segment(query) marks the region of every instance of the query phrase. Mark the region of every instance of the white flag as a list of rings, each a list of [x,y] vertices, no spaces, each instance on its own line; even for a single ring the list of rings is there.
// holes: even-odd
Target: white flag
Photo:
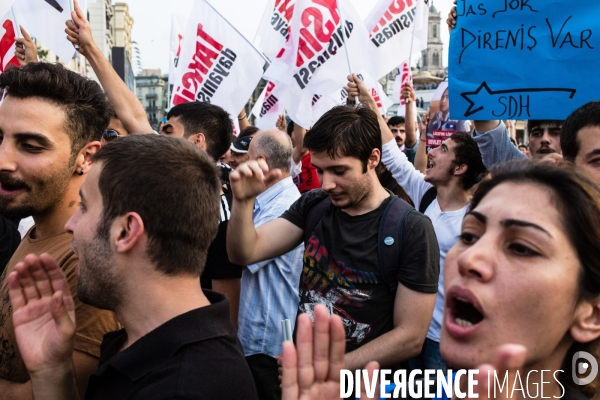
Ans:
[[[259,97],[251,113],[255,116],[255,123],[254,125],[260,129],[264,129],[275,128],[277,120],[284,110],[282,105],[279,99],[280,95],[277,91],[277,85],[273,82],[268,82],[267,85]]]
[[[413,83],[412,72],[408,64],[408,60],[402,63],[398,69],[398,72],[395,78],[393,89],[393,98],[395,103],[396,101],[399,105],[397,111],[397,116],[405,116],[406,112],[406,99],[401,95],[402,87],[407,83]],[[413,108],[413,112],[416,117],[417,111],[416,102],[412,103]]]
[[[330,94],[345,86],[349,69],[345,51],[347,47],[352,66],[355,71],[371,71],[375,59],[368,53],[373,47],[368,38],[368,33],[363,22],[353,8],[350,1],[339,1],[345,21],[341,20],[336,0],[297,0],[292,18],[290,37],[279,57],[275,59],[265,74],[265,79],[271,80],[285,87],[283,101],[292,120],[304,127],[310,127],[316,120],[312,114],[312,100],[315,95]]]
[[[170,49],[169,72],[168,81],[169,85],[174,84],[174,81],[182,46],[183,35],[188,22],[187,17],[173,13],[172,18],[171,32]]]
[[[12,17],[12,12],[9,10],[0,21],[1,25],[0,30],[0,72],[4,72],[10,64],[19,67],[19,63],[15,55],[15,37],[17,26]]]
[[[220,106],[235,119],[246,103],[260,80],[263,72],[264,60],[261,54],[214,9],[205,0],[196,0],[183,38],[181,52],[175,76],[171,106],[192,101],[208,102]]]
[[[284,46],[290,35],[290,25],[296,0],[270,0],[267,5],[264,16],[258,29],[257,38],[258,47],[270,60],[274,60]]]
[[[411,40],[412,42],[412,53],[416,54],[427,48],[429,7],[428,0],[380,0],[366,19],[365,24],[370,33],[371,47],[375,51],[377,62],[373,75],[378,79],[411,57]],[[414,33],[414,42],[412,37]]]
[[[15,0],[0,0],[0,15],[4,15],[3,16],[8,13],[9,13],[12,6],[15,2]]]
[[[71,8],[69,0],[19,0],[14,3],[13,8],[18,23],[26,29],[30,35],[35,37],[44,45],[57,55],[65,63],[69,63],[75,54],[75,50],[72,44],[67,40],[65,31],[66,27],[65,22],[71,18]]]

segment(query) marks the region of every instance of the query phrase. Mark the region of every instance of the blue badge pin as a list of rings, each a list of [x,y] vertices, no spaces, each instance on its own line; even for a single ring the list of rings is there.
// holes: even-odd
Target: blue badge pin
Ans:
[[[394,239],[391,237],[387,237],[384,239],[384,243],[389,246],[393,245],[394,243]]]

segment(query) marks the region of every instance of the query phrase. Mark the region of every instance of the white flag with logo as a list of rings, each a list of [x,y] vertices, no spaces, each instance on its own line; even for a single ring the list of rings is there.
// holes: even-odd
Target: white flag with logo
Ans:
[[[12,12],[9,10],[0,21],[1,25],[0,30],[0,72],[3,72],[11,65],[19,67],[19,63],[15,55],[15,39],[17,26],[12,17]]]
[[[365,20],[365,24],[370,33],[370,48],[375,51],[378,62],[373,75],[378,79],[411,57],[411,40],[413,54],[419,53],[427,48],[429,7],[428,0],[380,0]],[[414,42],[412,37],[414,33]]]
[[[395,103],[396,101],[399,105],[397,111],[397,116],[405,116],[406,112],[406,100],[401,94],[402,89],[406,83],[410,83],[412,86],[413,82],[412,71],[411,71],[407,60],[398,68],[398,72],[395,78],[393,89],[393,98]],[[417,116],[416,102],[412,103],[414,115]]]
[[[347,47],[352,66],[355,71],[371,71],[376,60],[370,54],[372,47],[368,38],[368,33],[362,21],[352,6],[351,1],[339,1],[345,21],[342,22],[336,0],[296,0],[292,19],[290,37],[279,57],[275,59],[265,74],[265,79],[277,82],[285,86],[284,90],[286,109],[293,121],[305,127],[311,126],[315,119],[312,115],[311,100],[315,94],[329,94],[345,86],[349,69],[345,51]]]
[[[277,91],[278,88],[275,82],[268,82],[265,88],[259,97],[251,113],[255,116],[255,123],[254,125],[260,129],[264,129],[275,128],[277,120],[284,110],[283,106],[279,99],[280,95]]]
[[[290,24],[295,6],[296,0],[270,0],[267,5],[266,9],[257,33],[257,43],[258,47],[270,60],[274,60],[284,46],[290,34]]]
[[[71,6],[69,0],[19,0],[14,3],[13,8],[18,23],[26,29],[30,35],[35,37],[45,46],[58,56],[64,63],[69,63],[75,54],[75,50],[71,42],[67,41],[65,30],[67,20],[71,19]],[[82,10],[85,6],[86,5],[82,5]]]
[[[168,81],[169,85],[173,84],[178,63],[181,52],[182,41],[184,32],[187,26],[188,20],[185,16],[173,13],[172,18],[171,33],[170,42],[170,53],[169,72]]]
[[[234,118],[239,114],[261,78],[265,61],[260,53],[210,5],[205,0],[196,0],[182,42],[182,47],[175,76],[171,102],[171,106],[191,101],[207,102],[220,106]]]

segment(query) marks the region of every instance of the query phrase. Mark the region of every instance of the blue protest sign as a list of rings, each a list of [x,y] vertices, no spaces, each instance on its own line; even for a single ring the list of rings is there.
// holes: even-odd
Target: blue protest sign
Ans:
[[[457,0],[457,25],[450,35],[449,80],[451,111],[451,118],[480,120],[499,119],[564,119],[574,110],[589,101],[600,99],[600,81],[595,67],[600,59],[600,2],[592,0],[576,1],[564,0]]]

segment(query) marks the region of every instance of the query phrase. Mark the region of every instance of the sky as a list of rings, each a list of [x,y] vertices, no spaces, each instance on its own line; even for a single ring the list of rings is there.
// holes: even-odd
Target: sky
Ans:
[[[138,43],[143,68],[150,69],[160,68],[164,74],[168,72],[171,17],[174,12],[185,15],[190,14],[193,4],[193,0],[118,0],[129,4],[129,11],[134,20],[132,35],[134,41]],[[265,10],[268,0],[209,0],[214,7],[223,15],[243,34],[252,41]],[[378,0],[342,0],[352,2],[360,16],[366,17]],[[443,26],[454,0],[433,0],[435,7],[441,12],[442,24]],[[445,45],[444,56],[444,65],[447,65],[448,30],[441,26],[442,38]]]

